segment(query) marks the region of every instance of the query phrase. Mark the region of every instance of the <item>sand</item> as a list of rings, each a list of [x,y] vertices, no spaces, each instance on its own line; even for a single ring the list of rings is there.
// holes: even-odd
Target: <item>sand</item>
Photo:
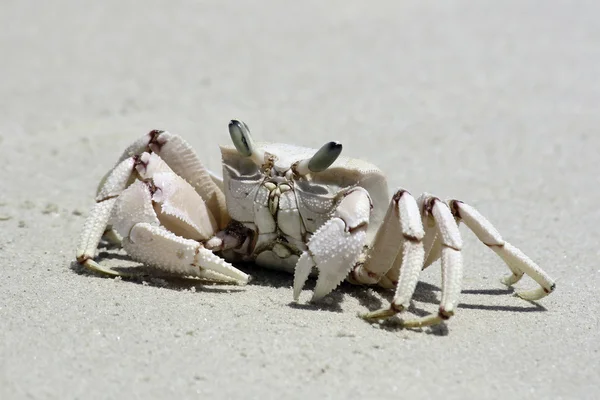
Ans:
[[[598,309],[600,221],[598,163],[600,156],[599,6],[594,2],[525,1],[440,3],[435,1],[369,2],[102,1],[1,1],[0,6],[0,324],[0,399],[259,398],[591,399],[600,396],[600,343]],[[218,143],[228,143],[227,122],[234,117],[246,121],[257,139],[317,147],[329,139],[343,142],[345,155],[372,160],[387,174],[391,188],[402,186],[417,194],[427,190],[443,198],[460,198],[475,206],[495,224],[505,238],[528,254],[557,280],[557,291],[537,304],[525,303],[498,282],[508,268],[463,226],[465,271],[461,304],[454,318],[434,329],[406,330],[394,325],[369,325],[356,314],[387,304],[391,294],[344,284],[320,306],[305,305],[310,284],[299,305],[292,304],[291,275],[245,266],[255,279],[246,287],[204,285],[183,280],[118,280],[86,273],[74,263],[75,246],[100,178],[130,142],[155,127],[183,135],[197,150],[208,167],[219,171]],[[436,264],[424,272],[413,303],[417,309],[435,312],[440,296],[440,267]],[[126,258],[112,256],[113,265],[127,264]],[[524,280],[518,287],[533,287],[532,280]]]

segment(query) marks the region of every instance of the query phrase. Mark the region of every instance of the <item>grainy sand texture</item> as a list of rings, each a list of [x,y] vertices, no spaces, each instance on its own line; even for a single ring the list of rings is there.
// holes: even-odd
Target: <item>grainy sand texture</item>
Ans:
[[[600,399],[600,349],[598,293],[600,280],[600,185],[598,171],[600,156],[600,6],[594,1],[313,1],[148,1],[2,0],[0,8],[0,399],[159,399],[164,398],[335,399]],[[220,171],[219,143],[228,143],[227,122],[234,117],[248,122],[256,139],[318,147],[330,139],[343,142],[345,155],[373,161],[387,174],[390,187],[404,187],[416,195],[425,191],[471,203],[493,222],[506,239],[523,250],[558,281],[555,293],[535,304],[519,299],[498,281],[509,269],[463,226],[465,272],[460,306],[452,319],[433,329],[407,330],[392,324],[370,325],[356,314],[387,305],[392,293],[344,284],[319,306],[304,305],[315,282],[309,284],[298,305],[292,302],[291,275],[244,266],[255,279],[246,287],[204,285],[184,280],[118,280],[87,273],[73,262],[78,236],[94,199],[96,185],[129,143],[152,129],[167,129],[188,139],[209,168]],[[440,265],[424,270],[414,298],[415,310],[436,312],[440,297]],[[130,263],[122,253],[113,253],[108,261],[114,266]],[[535,287],[528,278],[517,287]]]

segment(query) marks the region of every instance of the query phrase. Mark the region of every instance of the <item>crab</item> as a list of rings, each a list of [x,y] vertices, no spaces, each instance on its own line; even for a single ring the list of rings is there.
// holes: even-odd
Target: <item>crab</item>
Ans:
[[[330,141],[317,150],[286,144],[254,143],[245,122],[233,120],[228,125],[233,145],[221,146],[223,178],[207,170],[191,147],[181,136],[155,129],[128,146],[117,163],[99,183],[95,204],[85,223],[77,249],[77,261],[95,272],[115,276],[129,274],[99,264],[93,258],[102,237],[119,243],[132,259],[168,273],[195,277],[212,281],[245,284],[251,277],[233,266],[235,262],[247,262],[293,273],[293,299],[298,301],[308,276],[318,275],[311,301],[318,301],[331,292],[345,279],[354,284],[375,285],[396,291],[388,307],[362,314],[366,320],[383,320],[401,313],[408,308],[422,270],[441,258],[441,298],[438,312],[417,318],[399,319],[404,327],[417,327],[435,325],[453,316],[458,305],[463,272],[462,241],[457,225],[462,222],[506,263],[511,273],[501,281],[511,287],[527,273],[540,287],[516,293],[529,302],[538,300],[555,290],[554,280],[520,250],[504,240],[492,224],[473,207],[459,200],[443,201],[427,192],[416,198],[400,187],[389,197],[386,179],[380,169],[366,161],[341,157],[342,144]]]

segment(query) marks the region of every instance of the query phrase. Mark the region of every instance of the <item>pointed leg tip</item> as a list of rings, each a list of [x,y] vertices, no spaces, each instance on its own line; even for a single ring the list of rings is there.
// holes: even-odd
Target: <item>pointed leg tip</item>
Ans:
[[[505,285],[509,287],[510,287],[517,283],[523,276],[523,274],[517,275],[513,274],[500,278],[500,282]]]
[[[541,299],[547,296],[555,290],[557,284],[552,284],[552,286],[548,289],[541,287],[536,289],[517,292],[516,295],[521,298],[528,301],[536,301]]]
[[[79,263],[89,270],[101,276],[109,278],[121,277],[126,278],[130,278],[138,276],[142,276],[130,273],[119,272],[103,266],[99,264],[92,259],[88,258],[81,261],[78,260]]]
[[[411,320],[403,320],[400,325],[404,328],[420,328],[430,326],[437,325],[444,321],[445,318],[440,317],[439,315],[431,314],[431,315]]]
[[[398,314],[403,311],[405,307],[401,306],[396,306],[392,305],[388,308],[384,308],[370,312],[363,313],[359,313],[359,316],[363,319],[370,321],[384,320],[392,317]]]

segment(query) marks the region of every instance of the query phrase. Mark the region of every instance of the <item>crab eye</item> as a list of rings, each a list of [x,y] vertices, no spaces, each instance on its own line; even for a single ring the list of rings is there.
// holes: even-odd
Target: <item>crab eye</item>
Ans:
[[[235,120],[231,120],[229,124],[229,128],[230,136],[234,145],[240,154],[246,157],[248,157],[252,155],[254,149],[254,145],[248,126],[243,122]]]
[[[324,145],[310,158],[298,162],[293,168],[296,173],[302,176],[311,173],[317,173],[325,170],[332,165],[339,156],[342,150],[342,144],[338,142],[329,142]]]
[[[320,172],[325,170],[334,163],[339,156],[342,150],[342,144],[338,142],[334,142],[332,141],[322,146],[310,159],[308,163],[308,169],[312,172]]]
[[[238,152],[245,157],[250,157],[255,164],[261,166],[265,161],[265,153],[256,147],[251,137],[249,128],[243,121],[233,120],[229,124],[229,130],[232,141]]]

